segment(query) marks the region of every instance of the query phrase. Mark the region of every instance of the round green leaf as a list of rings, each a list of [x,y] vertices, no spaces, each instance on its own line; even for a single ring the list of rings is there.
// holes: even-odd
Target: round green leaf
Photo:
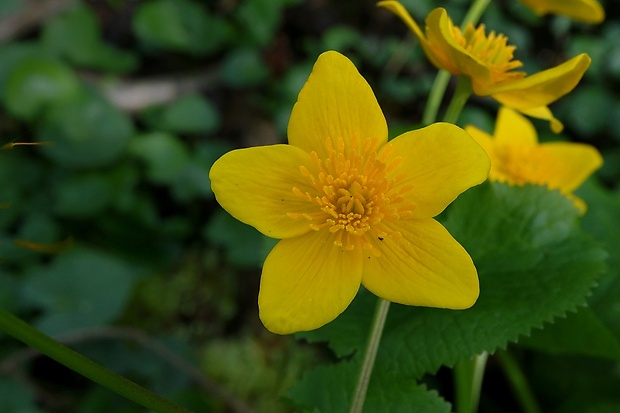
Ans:
[[[77,97],[80,90],[80,84],[75,75],[68,67],[56,60],[43,57],[29,57],[23,59],[13,67],[8,76],[5,93],[5,103],[10,112],[16,116],[25,119],[31,119],[40,114],[42,110],[56,104],[68,101]]]
[[[202,96],[197,94],[193,94],[184,96],[166,107],[150,107],[141,113],[141,119],[145,122],[153,129],[174,133],[210,133],[214,131],[219,127],[220,121],[220,115],[217,109],[209,100]]]
[[[131,266],[115,257],[97,251],[80,248],[58,255],[51,264],[34,268],[30,270],[24,283],[24,299],[31,305],[43,309],[43,315],[35,323],[38,328],[49,334],[56,334],[76,329],[104,325],[114,320],[123,310],[129,298],[132,285],[136,277],[135,269]]]
[[[112,184],[107,177],[99,173],[85,174],[82,173],[72,176],[61,182],[57,189],[54,201],[54,210],[58,215],[75,218],[81,218],[94,217],[103,212],[112,201],[113,191]]]
[[[177,137],[166,133],[151,133],[137,136],[133,139],[129,148],[131,153],[145,162],[147,166],[147,178],[154,183],[163,184],[169,184],[174,182],[188,164],[190,158],[187,149]]]
[[[92,10],[85,5],[78,3],[76,6],[59,16],[47,22],[43,28],[42,37],[42,43],[56,55],[65,58],[78,65],[88,67],[112,71],[127,71],[136,67],[137,59],[130,53],[119,50],[107,44],[102,41],[101,32],[96,16]]]
[[[56,163],[64,167],[73,168],[95,168],[108,165],[118,159],[123,152],[133,132],[133,125],[130,119],[123,113],[98,96],[83,94],[80,98],[55,107],[46,116],[36,139],[49,144],[39,147],[43,154]]]
[[[269,71],[258,50],[253,49],[238,49],[231,52],[225,59],[222,70],[224,82],[233,87],[245,87],[255,85],[264,80],[268,76]]]
[[[203,55],[213,51],[220,47],[228,36],[229,28],[225,21],[209,16],[201,4],[188,0],[154,0],[140,4],[133,22],[133,28],[138,38],[142,40],[145,44],[165,49],[187,52]]]

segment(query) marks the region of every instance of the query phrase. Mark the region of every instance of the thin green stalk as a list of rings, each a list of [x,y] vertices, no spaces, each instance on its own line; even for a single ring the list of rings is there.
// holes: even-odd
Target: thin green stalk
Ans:
[[[424,126],[432,124],[436,121],[440,105],[443,98],[451,77],[451,74],[445,70],[439,70],[434,80],[424,111],[422,118],[422,123]]]
[[[439,70],[432,85],[428,100],[422,117],[422,125],[428,125],[433,123],[437,120],[437,116],[440,105],[450,80],[451,74],[444,70]],[[460,27],[463,31],[469,23],[476,25],[482,15],[490,2],[490,0],[475,0],[465,15]]]
[[[0,330],[69,368],[120,395],[142,406],[160,413],[191,413],[190,411],[140,386],[124,377],[110,371],[91,360],[67,347],[31,326],[15,316],[0,308]]]
[[[361,413],[363,408],[369,383],[374,365],[382,334],[389,308],[390,302],[379,297],[371,325],[363,361],[359,372],[357,384],[353,396],[349,413]]]
[[[472,4],[465,16],[460,27],[463,31],[469,23],[476,25],[490,2],[490,0],[475,0]]]
[[[523,412],[528,413],[541,413],[542,411],[538,405],[525,376],[521,370],[517,362],[511,354],[507,351],[498,351],[495,356],[499,362],[499,364],[508,380]]]
[[[477,411],[485,368],[488,357],[488,353],[482,353],[469,360],[462,361],[456,364],[454,368],[455,390],[456,413],[474,413]]]
[[[472,93],[470,78],[463,76],[459,76],[454,94],[443,119],[444,122],[456,124],[456,123],[465,104],[471,95]]]

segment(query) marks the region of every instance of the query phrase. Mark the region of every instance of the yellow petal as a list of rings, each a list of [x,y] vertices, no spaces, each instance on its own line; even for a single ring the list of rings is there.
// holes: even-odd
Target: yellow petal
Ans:
[[[275,238],[286,238],[300,235],[310,231],[308,221],[302,218],[291,218],[288,213],[303,213],[316,212],[311,203],[295,195],[292,187],[297,187],[299,191],[313,193],[314,189],[309,186],[299,169],[300,165],[311,165],[310,156],[299,148],[289,145],[272,145],[235,150],[227,153],[217,160],[212,167],[209,175],[213,191],[219,204],[235,218],[254,227],[265,235]]]
[[[548,105],[571,91],[579,82],[592,61],[587,54],[581,54],[566,62],[553,68],[545,70],[519,80],[501,85],[492,85],[489,90],[475,91],[478,95],[491,95],[495,99],[506,106],[519,110],[534,108]]]
[[[494,134],[495,143],[499,145],[518,145],[533,146],[537,145],[538,141],[537,133],[535,128],[531,121],[517,112],[506,107],[501,107],[498,113]]]
[[[601,23],[605,18],[605,13],[603,7],[595,0],[519,0],[537,13],[542,15],[548,13],[564,15],[569,17],[575,20],[587,23]]]
[[[404,22],[417,38],[421,42],[419,43],[424,43],[426,40],[424,34],[418,25],[405,8],[397,1],[393,1],[390,0],[386,1],[378,1],[377,6],[385,8],[393,13],[397,16]]]
[[[282,240],[275,246],[265,261],[261,278],[258,302],[261,320],[267,329],[278,334],[288,334],[300,331],[306,331],[318,328],[331,321],[344,311],[351,302],[359,289],[361,280],[363,258],[361,249],[346,251],[333,244],[334,235],[326,231],[310,232],[300,237]]]
[[[494,161],[493,156],[494,152],[495,142],[492,136],[484,131],[476,127],[471,125],[467,125],[464,129],[485,151],[491,159],[491,164]]]
[[[524,109],[521,109],[520,112],[530,117],[546,120],[550,122],[550,127],[552,131],[557,134],[562,132],[564,127],[563,123],[556,118],[554,116],[550,109],[546,106],[542,106],[540,107]]]
[[[542,175],[546,177],[546,181],[550,188],[556,188],[560,189],[565,193],[569,193],[577,188],[595,171],[602,165],[603,160],[598,150],[590,145],[578,143],[560,142],[550,142],[541,145],[541,149],[544,153],[546,162],[540,165]]]
[[[342,139],[347,147],[357,149],[360,154],[370,140],[370,149],[376,149],[387,141],[387,126],[384,116],[373,92],[368,84],[348,58],[334,51],[328,51],[319,56],[307,81],[300,93],[292,111],[288,128],[288,139],[290,144],[301,148],[308,152],[314,151],[323,159],[327,158],[326,141],[331,139],[333,147],[338,147],[338,140]]]
[[[392,225],[392,230],[398,231],[403,235],[399,241],[387,236],[382,242],[375,243],[381,254],[378,258],[369,254],[365,259],[362,284],[379,297],[402,304],[455,309],[463,309],[471,307],[477,299],[479,292],[477,271],[469,255],[441,224],[431,218],[420,220],[400,220],[386,225]]]
[[[454,75],[464,75],[472,78],[472,85],[478,82],[489,83],[491,78],[491,72],[488,66],[457,42],[454,37],[455,26],[444,8],[437,8],[430,12],[425,21],[426,25],[427,46],[425,50],[427,56],[438,68],[447,70]],[[431,59],[431,55],[435,56],[435,60]],[[440,61],[439,65],[434,60]]]
[[[400,159],[397,167],[390,172],[390,177],[399,181],[399,185],[412,186],[411,190],[403,194],[407,201],[416,204],[413,214],[413,218],[428,218],[438,214],[463,191],[486,180],[490,167],[490,161],[484,150],[463,130],[457,126],[447,123],[436,123],[424,128],[404,133],[394,139],[380,151],[380,157],[387,153]]]

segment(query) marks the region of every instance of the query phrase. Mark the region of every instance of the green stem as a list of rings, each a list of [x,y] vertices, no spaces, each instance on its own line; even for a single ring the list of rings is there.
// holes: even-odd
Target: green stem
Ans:
[[[459,76],[454,94],[443,119],[444,122],[456,124],[456,123],[465,104],[471,95],[472,93],[471,82],[469,78],[464,76]]]
[[[455,390],[456,413],[474,413],[477,411],[485,368],[488,357],[488,353],[483,353],[470,360],[461,361],[454,366]]]
[[[472,4],[465,16],[460,27],[463,31],[469,23],[476,25],[482,15],[490,2],[490,0],[475,0]]]
[[[433,83],[425,109],[422,118],[422,125],[428,125],[434,123],[436,120],[440,105],[450,80],[451,74],[444,70],[440,70],[437,74]],[[490,2],[490,0],[475,0],[465,15],[460,27],[463,31],[469,23],[476,25],[482,15]]]
[[[20,319],[0,308],[0,330],[46,355],[82,375],[128,399],[142,406],[160,413],[191,413],[190,411],[167,400],[123,377],[106,369],[93,361],[67,347],[36,329]]]
[[[361,413],[363,408],[369,383],[382,334],[389,308],[390,302],[379,297],[372,322],[362,365],[360,369],[356,388],[354,392],[349,413]]]
[[[422,122],[424,126],[432,124],[436,121],[440,105],[452,75],[447,70],[440,70],[437,74],[435,78],[429,94],[428,100],[423,113]]]
[[[523,412],[528,413],[541,413],[541,409],[538,405],[525,376],[519,367],[518,363],[508,351],[497,351],[496,357],[509,382],[520,405]]]

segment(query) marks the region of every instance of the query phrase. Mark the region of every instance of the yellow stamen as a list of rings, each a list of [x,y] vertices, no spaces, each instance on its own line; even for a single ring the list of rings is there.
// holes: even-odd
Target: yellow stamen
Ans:
[[[543,169],[546,159],[541,159],[543,156],[539,147],[524,145],[519,146],[515,145],[507,147],[499,147],[496,153],[498,160],[496,167],[491,173],[491,179],[496,180],[514,185],[523,185],[527,183],[541,184],[545,184],[546,180],[545,173]]]
[[[403,185],[401,176],[394,177],[388,176],[400,162],[399,157],[391,157],[389,148],[385,148],[380,159],[376,150],[371,148],[370,141],[359,152],[352,143],[348,148],[343,139],[336,140],[335,145],[330,138],[326,143],[328,156],[321,160],[315,152],[311,153],[313,165],[300,165],[300,172],[314,189],[314,193],[304,192],[295,187],[291,189],[294,194],[316,206],[316,213],[288,213],[290,217],[308,219],[310,228],[317,231],[326,229],[335,236],[334,245],[349,250],[360,248],[369,251],[377,257],[379,253],[374,244],[390,237],[396,239],[402,235],[380,223],[384,220],[394,220],[410,217],[415,205],[405,204],[403,194],[413,189],[412,185]]]
[[[476,28],[470,23],[463,32],[456,26],[452,27],[453,36],[456,42],[466,50],[482,62],[487,65],[491,71],[491,81],[496,84],[508,81],[513,81],[525,77],[526,73],[521,71],[511,71],[524,65],[518,60],[514,60],[514,52],[516,46],[506,44],[508,40],[506,36],[491,31],[488,36],[485,33],[485,26],[481,24]]]

